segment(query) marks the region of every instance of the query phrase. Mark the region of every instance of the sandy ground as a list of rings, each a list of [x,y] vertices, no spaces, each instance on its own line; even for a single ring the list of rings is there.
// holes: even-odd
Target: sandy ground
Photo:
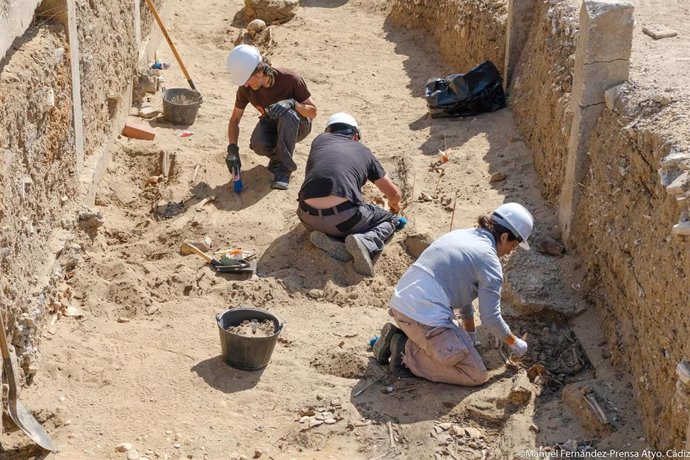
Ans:
[[[319,110],[312,134],[296,147],[298,170],[288,191],[272,191],[265,160],[249,151],[248,138],[257,116],[249,107],[242,121],[240,148],[243,160],[245,191],[239,196],[228,189],[229,176],[224,163],[227,121],[235,96],[223,65],[238,31],[232,23],[243,2],[207,0],[190,7],[177,1],[170,32],[204,101],[189,138],[177,137],[178,129],[159,118],[149,122],[158,131],[155,142],[120,139],[96,203],[107,221],[95,236],[77,241],[82,259],[61,288],[64,301],[84,312],[83,318],[62,318],[46,332],[42,346],[43,369],[21,397],[51,433],[56,449],[49,459],[118,459],[127,457],[115,447],[129,442],[143,458],[434,458],[500,458],[503,453],[573,441],[614,448],[639,449],[645,446],[626,385],[626,377],[608,367],[594,312],[588,311],[574,326],[576,338],[557,316],[518,317],[508,304],[509,323],[520,332],[530,331],[531,353],[525,362],[564,362],[559,350],[571,350],[580,366],[564,366],[546,387],[532,384],[523,373],[507,367],[481,327],[482,353],[492,374],[490,382],[476,390],[415,380],[395,382],[388,376],[357,397],[356,393],[384,372],[371,358],[366,344],[388,318],[387,303],[393,286],[413,260],[406,249],[454,228],[472,226],[478,217],[508,199],[522,202],[535,212],[538,238],[557,235],[554,214],[541,200],[530,156],[506,110],[467,119],[430,120],[421,93],[428,77],[448,75],[433,48],[417,34],[393,28],[386,19],[386,10],[371,1],[304,1],[295,19],[273,29],[272,63],[294,69],[306,79]],[[335,111],[350,111],[362,126],[363,140],[379,157],[408,200],[409,227],[396,234],[376,263],[376,277],[365,278],[311,246],[293,211],[311,140]],[[222,360],[216,314],[236,305],[268,309],[286,324],[268,367],[257,373],[229,368]],[[595,377],[608,379],[603,392],[616,402],[613,434],[588,432],[558,398],[561,384]],[[181,242],[212,239],[212,251],[235,246],[259,252],[257,270],[254,276],[217,274],[197,256],[179,254]],[[564,269],[573,262],[533,253],[527,270],[511,263],[507,285],[543,279],[545,267],[557,271],[551,295],[577,300],[570,287],[577,286],[578,272]],[[4,444],[3,458],[43,457],[17,432]],[[158,174],[161,151],[174,157],[168,180],[145,187],[146,178]],[[182,212],[165,221],[153,218],[157,205],[182,202]],[[164,73],[169,87],[186,85],[176,63]],[[441,149],[451,157],[440,173],[429,169]],[[380,392],[387,385],[421,385],[406,391]],[[171,52],[163,45],[160,59],[173,62]],[[416,200],[422,192],[436,197],[428,203]],[[505,181],[489,182],[494,173],[506,174]],[[194,206],[210,195],[216,200],[202,206]],[[312,422],[320,412],[325,423]]]

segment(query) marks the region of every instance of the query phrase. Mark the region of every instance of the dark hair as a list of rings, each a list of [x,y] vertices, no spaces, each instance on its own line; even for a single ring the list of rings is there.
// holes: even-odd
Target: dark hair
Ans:
[[[346,136],[351,137],[355,134],[359,137],[360,135],[359,130],[355,127],[345,123],[334,123],[326,127],[325,131],[331,133],[346,135]]]
[[[507,233],[509,242],[515,240],[522,241],[522,239],[515,236],[513,232],[507,228],[501,225],[494,222],[489,215],[483,215],[478,217],[478,226],[490,232],[495,238],[498,241],[503,233]]]
[[[272,76],[274,72],[273,68],[268,58],[264,57],[262,57],[262,59],[257,65],[255,69],[252,74],[253,75],[259,72],[263,72],[265,75]]]

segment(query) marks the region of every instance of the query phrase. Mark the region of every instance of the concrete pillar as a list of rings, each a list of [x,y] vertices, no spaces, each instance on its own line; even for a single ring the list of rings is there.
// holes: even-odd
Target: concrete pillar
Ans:
[[[580,33],[576,49],[571,104],[574,115],[570,133],[565,176],[559,203],[559,222],[563,236],[563,240],[567,246],[575,210],[580,197],[582,182],[589,168],[589,162],[587,154],[589,141],[592,129],[605,106],[604,91],[628,80],[632,38],[634,5],[628,0],[584,0],[580,12]]]
[[[0,0],[0,61],[4,58],[7,52],[11,47],[15,39],[23,35],[30,25],[34,16],[34,13],[41,0],[28,0],[16,1]]]
[[[80,58],[79,43],[77,31],[77,16],[75,0],[67,0],[68,35],[70,52],[73,116],[73,127],[75,135],[75,146],[77,178],[84,167],[84,132],[83,117],[81,95],[80,70]]]
[[[508,94],[513,72],[526,42],[528,37],[535,8],[536,0],[509,0],[508,5],[508,13],[506,31],[506,41],[504,69],[503,68],[504,88],[505,92]]]

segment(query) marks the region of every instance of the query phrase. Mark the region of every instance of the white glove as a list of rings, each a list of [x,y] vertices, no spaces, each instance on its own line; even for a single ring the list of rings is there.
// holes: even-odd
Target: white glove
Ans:
[[[511,346],[510,344],[510,348],[512,352],[515,356],[520,357],[524,356],[527,351],[528,347],[527,343],[523,340],[519,338],[515,337],[515,341]]]
[[[472,332],[468,332],[469,335],[474,346],[477,347],[481,346],[481,343],[477,338],[476,330]]]

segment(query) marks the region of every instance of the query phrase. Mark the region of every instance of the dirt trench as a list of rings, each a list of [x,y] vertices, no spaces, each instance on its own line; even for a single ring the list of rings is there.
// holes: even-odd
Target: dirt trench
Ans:
[[[119,138],[95,202],[107,222],[95,233],[76,240],[81,257],[55,291],[62,301],[82,311],[81,318],[62,318],[46,330],[42,344],[43,368],[22,397],[47,427],[57,448],[53,458],[126,458],[115,446],[128,442],[146,458],[512,458],[525,449],[645,448],[625,375],[609,369],[595,313],[588,311],[571,325],[568,318],[588,308],[576,289],[579,273],[563,269],[577,261],[531,252],[528,264],[511,263],[507,275],[505,314],[510,326],[529,337],[530,352],[520,365],[508,364],[481,326],[482,353],[492,378],[480,388],[463,388],[411,379],[400,383],[387,376],[357,397],[356,393],[384,372],[372,359],[366,344],[386,320],[391,290],[421,246],[451,228],[471,227],[478,217],[507,199],[523,202],[536,215],[536,242],[555,234],[556,218],[540,196],[531,156],[507,110],[465,119],[429,120],[420,91],[428,77],[450,74],[433,47],[418,34],[392,26],[386,8],[372,1],[303,2],[295,19],[273,28],[274,45],[270,54],[275,65],[290,67],[304,76],[320,111],[312,134],[295,149],[298,171],[288,192],[271,191],[264,159],[250,152],[247,141],[255,120],[250,108],[242,119],[240,149],[243,156],[245,191],[239,196],[230,191],[224,159],[226,122],[235,96],[222,66],[238,32],[233,21],[243,2],[206,1],[196,3],[194,14],[177,2],[171,30],[204,101],[190,137],[179,137],[181,129],[158,119],[149,122],[158,134],[154,143]],[[335,111],[350,111],[362,126],[363,140],[378,156],[407,199],[408,226],[396,234],[376,263],[376,276],[367,279],[312,247],[293,211],[311,140]],[[227,308],[245,305],[268,309],[286,323],[268,368],[254,373],[235,370],[223,364],[215,315]],[[198,257],[179,254],[180,243],[210,237],[213,251],[234,246],[257,250],[259,258],[255,276],[217,274]],[[611,422],[604,427],[589,423],[587,408],[564,404],[561,394],[566,385],[590,382]],[[17,432],[2,444],[8,459],[38,455]],[[164,73],[169,87],[186,85],[176,65]],[[171,158],[170,174],[156,183],[146,180],[161,174],[160,156]],[[432,168],[442,150],[451,158],[440,168]],[[387,385],[420,386],[384,394]],[[167,47],[160,48],[160,59],[174,62]],[[317,414],[335,423],[315,423]],[[491,182],[495,173],[505,174],[505,180]],[[202,207],[203,198],[216,197]],[[418,199],[424,192],[432,201]]]

